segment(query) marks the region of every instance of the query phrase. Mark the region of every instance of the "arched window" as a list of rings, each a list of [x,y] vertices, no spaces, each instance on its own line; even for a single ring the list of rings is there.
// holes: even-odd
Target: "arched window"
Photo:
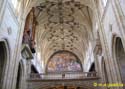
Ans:
[[[122,42],[121,38],[116,38],[115,49],[116,60],[117,60],[119,67],[121,75],[122,82],[125,83],[125,53]]]

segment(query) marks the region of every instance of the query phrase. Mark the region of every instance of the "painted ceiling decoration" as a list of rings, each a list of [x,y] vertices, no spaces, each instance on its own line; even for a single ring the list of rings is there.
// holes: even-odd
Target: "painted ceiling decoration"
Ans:
[[[66,51],[60,51],[56,53],[48,60],[47,71],[48,72],[82,72],[82,65],[80,61],[77,56],[70,52]]]
[[[35,9],[35,15],[37,19],[38,24],[36,28],[37,28],[36,34],[36,38],[37,50],[38,51],[41,53],[41,59],[44,59],[44,63],[46,67],[47,62],[51,55],[58,51],[62,50],[66,50],[71,52],[77,55],[80,59],[81,60],[83,60],[85,55],[86,55],[85,52],[86,51],[89,44],[89,40],[91,39],[91,27],[92,29],[91,23],[91,19],[92,19],[91,15],[92,13],[88,3],[86,2],[89,1],[90,0],[42,0],[39,4],[35,4],[38,5],[34,7]],[[82,2],[85,1],[85,3]],[[85,4],[86,3],[86,6]]]

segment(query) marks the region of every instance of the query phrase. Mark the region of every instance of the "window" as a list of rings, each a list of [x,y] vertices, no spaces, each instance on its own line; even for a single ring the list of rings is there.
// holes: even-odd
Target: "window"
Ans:
[[[106,6],[107,0],[102,0],[103,2],[104,8]]]
[[[14,8],[16,8],[18,3],[18,0],[11,0]]]

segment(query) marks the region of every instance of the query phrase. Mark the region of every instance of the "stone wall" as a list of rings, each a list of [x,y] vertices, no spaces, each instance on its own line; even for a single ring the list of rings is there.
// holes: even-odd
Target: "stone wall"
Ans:
[[[26,0],[22,0],[20,3],[19,8],[19,12],[17,12],[15,8],[14,8],[12,3],[11,0],[1,0],[0,3],[0,42],[3,41],[5,42],[8,48],[7,53],[7,60],[4,69],[4,73],[5,75],[2,81],[2,86],[0,88],[5,89],[16,89],[17,84],[18,70],[19,64],[21,63],[22,68],[21,70],[23,71],[20,82],[20,88],[18,89],[26,89],[26,80],[30,72],[26,71],[31,69],[27,67],[29,66],[30,68],[31,64],[31,60],[27,61],[29,60],[24,59],[21,57],[22,43],[22,37],[24,28],[25,20],[25,13],[22,13],[26,10],[23,8],[26,8],[24,2],[25,4]]]

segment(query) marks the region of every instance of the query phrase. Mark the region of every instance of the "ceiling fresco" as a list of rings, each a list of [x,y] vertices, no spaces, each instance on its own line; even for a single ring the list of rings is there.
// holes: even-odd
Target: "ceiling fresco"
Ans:
[[[62,51],[62,52],[57,53],[50,58],[47,66],[47,72],[77,72],[75,71],[79,72],[77,71],[81,72],[82,71],[82,67],[80,61],[76,56],[69,52]]]

